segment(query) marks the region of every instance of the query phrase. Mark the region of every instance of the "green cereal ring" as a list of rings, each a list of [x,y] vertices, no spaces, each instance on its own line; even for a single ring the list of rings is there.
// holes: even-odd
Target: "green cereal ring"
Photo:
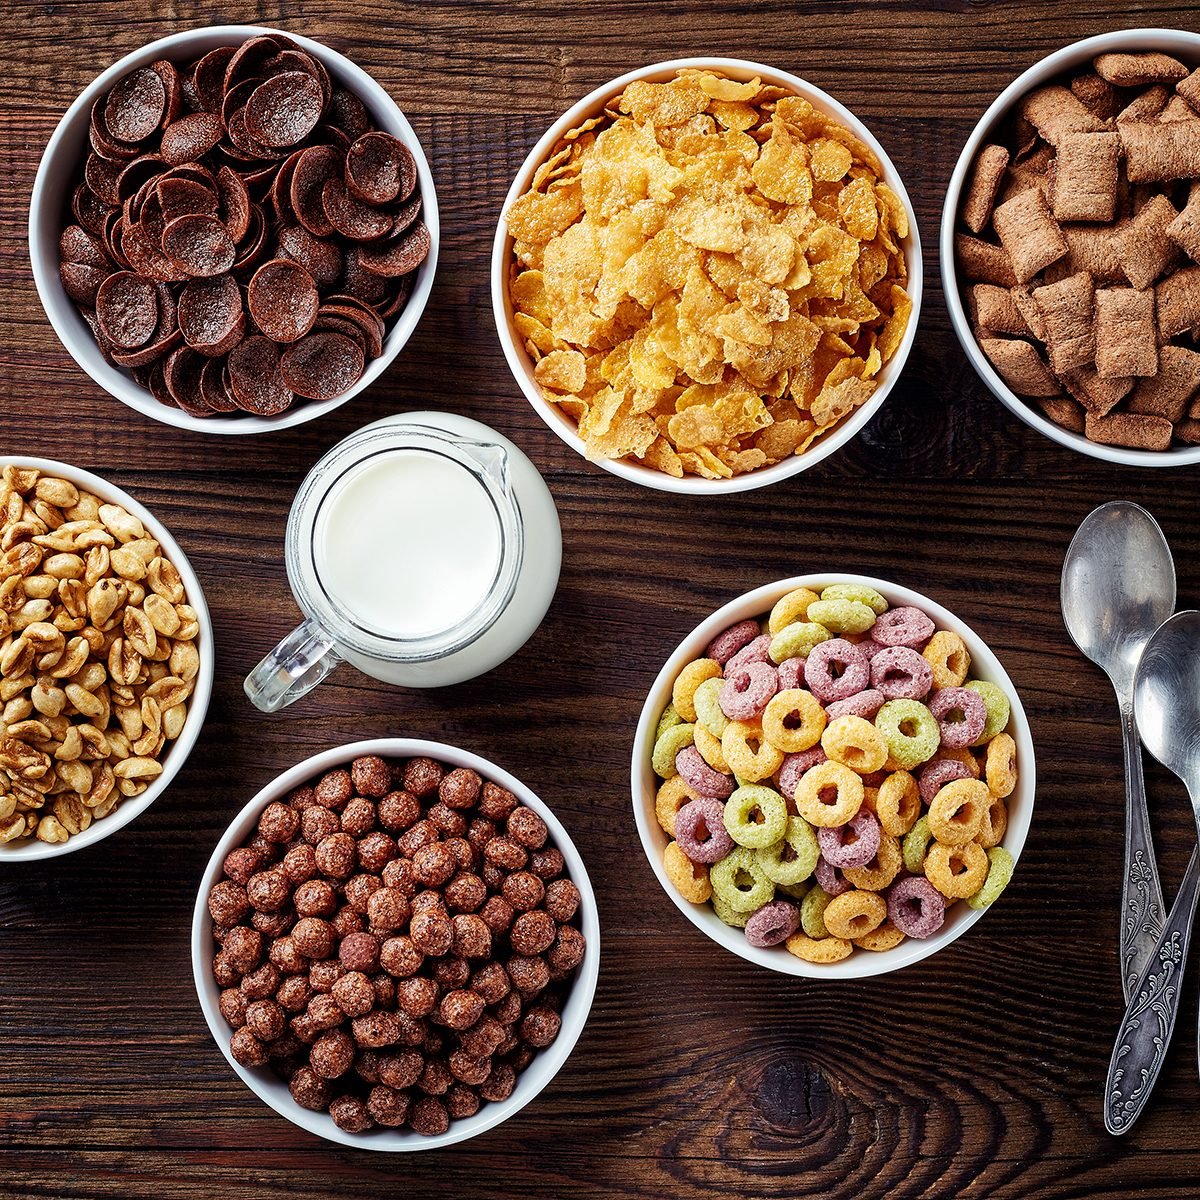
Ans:
[[[682,719],[677,712],[673,703],[669,703],[660,717],[656,731],[655,738],[656,743],[663,735],[668,730],[682,723]]]
[[[967,899],[967,905],[973,909],[983,909],[991,905],[1002,893],[1012,877],[1015,861],[1012,855],[1002,847],[998,846],[988,850],[989,869],[984,883],[978,892]]]
[[[724,804],[724,824],[731,838],[741,846],[757,849],[768,847],[783,839],[787,828],[788,818],[786,803],[781,795],[771,788],[758,784],[739,786]]]
[[[875,623],[876,614],[869,606],[857,600],[837,598],[829,599],[823,598],[809,605],[808,615],[810,620],[818,623],[833,633],[864,633]]]
[[[856,601],[870,607],[876,616],[881,615],[888,609],[888,602],[877,590],[865,585],[846,583],[839,583],[824,588],[820,595],[820,600],[831,600],[840,599]]]
[[[819,939],[829,936],[824,920],[824,911],[833,898],[818,884],[814,885],[801,903],[801,924],[803,932],[810,938]]]
[[[922,815],[904,837],[902,843],[903,868],[915,875],[922,874],[928,846],[932,836],[927,815]]]
[[[816,645],[829,640],[831,635],[824,626],[813,622],[796,622],[786,626],[772,637],[768,650],[769,656],[774,663],[778,664],[788,659],[798,657],[806,657]]]
[[[693,700],[697,715],[697,722],[713,736],[717,738],[721,737],[729,721],[718,703],[719,694],[724,684],[723,677],[713,677],[701,683],[694,693]]]
[[[656,740],[652,755],[652,767],[661,778],[666,779],[673,777],[677,772],[675,760],[679,752],[686,747],[694,744],[694,725],[689,723],[680,723],[669,726]]]
[[[748,914],[770,902],[774,898],[775,886],[764,872],[749,848],[737,846],[724,858],[710,868],[710,878],[714,901],[718,896],[727,908]]]
[[[897,769],[909,770],[931,758],[940,746],[940,728],[929,708],[916,700],[902,698],[890,700],[882,705],[875,717],[875,726],[883,735],[888,745],[890,756]]]
[[[757,851],[757,857],[760,865],[769,878],[778,885],[793,885],[801,883],[810,877],[817,864],[820,854],[819,844],[815,833],[807,821],[797,815],[788,818],[783,839]],[[784,857],[790,851],[790,857]]]
[[[971,680],[963,686],[978,693],[984,702],[986,713],[984,728],[980,736],[973,744],[977,746],[985,744],[998,734],[1006,729],[1010,718],[1010,702],[1004,691],[997,685],[988,681],[978,680]]]
[[[795,884],[776,884],[777,891],[797,900],[803,900],[816,884],[810,878]]]
[[[737,910],[729,906],[714,889],[710,899],[714,912],[722,922],[731,927],[744,928],[748,921],[751,913]]]

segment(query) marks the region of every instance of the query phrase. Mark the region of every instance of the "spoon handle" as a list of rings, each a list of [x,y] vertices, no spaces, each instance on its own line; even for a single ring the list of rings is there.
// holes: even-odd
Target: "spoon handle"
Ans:
[[[1152,948],[1152,958],[1138,981],[1118,1032],[1106,1080],[1105,1124],[1110,1134],[1123,1134],[1131,1128],[1145,1106],[1164,1061],[1172,1035],[1182,991],[1181,985],[1200,887],[1200,850],[1193,851],[1183,882],[1157,943]]]
[[[1123,994],[1127,1004],[1132,1000],[1138,981],[1155,957],[1156,947],[1162,927],[1164,906],[1150,831],[1144,784],[1141,742],[1137,731],[1132,702],[1122,697],[1121,711],[1126,789],[1126,834],[1122,900],[1123,918],[1120,933],[1120,949]]]

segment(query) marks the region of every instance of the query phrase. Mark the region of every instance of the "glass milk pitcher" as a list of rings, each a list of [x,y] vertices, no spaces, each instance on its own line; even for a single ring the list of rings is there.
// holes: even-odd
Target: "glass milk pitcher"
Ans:
[[[561,564],[561,531],[553,498],[533,464],[513,443],[480,422],[448,413],[420,412],[396,415],[367,426],[338,443],[317,463],[298,490],[285,533],[289,584],[306,619],[271,651],[245,679],[245,692],[259,709],[273,713],[303,696],[345,660],[383,682],[410,687],[440,687],[481,675],[513,655],[537,629],[555,593]]]

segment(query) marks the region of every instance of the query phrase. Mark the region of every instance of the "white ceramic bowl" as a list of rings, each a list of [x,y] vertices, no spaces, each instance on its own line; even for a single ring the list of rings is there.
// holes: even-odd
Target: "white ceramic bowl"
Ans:
[[[508,286],[513,240],[507,233],[505,215],[513,203],[528,190],[536,171],[561,136],[595,114],[636,79],[665,83],[683,68],[710,69],[742,81],[758,76],[765,82],[787,88],[837,120],[873,150],[884,168],[883,180],[899,195],[908,213],[910,233],[905,242],[908,276],[906,287],[913,306],[907,330],[894,356],[878,374],[880,385],[868,401],[830,433],[821,437],[809,450],[781,462],[724,480],[709,480],[691,475],[678,479],[632,460],[599,459],[596,465],[618,477],[661,491],[696,495],[733,493],[759,488],[796,475],[822,461],[852,439],[881,407],[902,371],[914,341],[921,308],[923,269],[919,234],[911,202],[895,167],[870,130],[842,104],[800,77],[758,63],[723,57],[698,57],[661,62],[631,71],[594,90],[566,111],[533,147],[517,174],[504,200],[493,246],[491,276],[493,312],[502,348],[514,378],[531,405],[552,431],[584,458],[587,452],[574,420],[544,398],[533,376],[533,363],[513,328],[511,299]]]
[[[1006,384],[979,347],[965,306],[956,273],[954,236],[962,192],[977,153],[1024,95],[1067,71],[1088,65],[1100,52],[1161,50],[1195,66],[1200,64],[1200,34],[1178,30],[1158,29],[1135,29],[1110,32],[1078,41],[1049,54],[1016,78],[990,105],[966,142],[948,185],[940,229],[939,253],[946,303],[955,333],[973,367],[990,391],[1018,418],[1060,444],[1103,461],[1131,466],[1172,467],[1200,462],[1200,447],[1175,447],[1159,452],[1097,444],[1045,418],[1033,403],[1018,397]]]
[[[66,463],[34,457],[0,455],[0,468],[10,465],[39,469],[45,474],[59,476],[109,502],[118,503],[141,520],[148,532],[161,543],[165,556],[178,568],[189,604],[196,610],[200,630],[197,640],[201,663],[183,731],[162,755],[163,773],[138,797],[122,800],[111,813],[61,844],[48,844],[32,838],[0,845],[0,862],[53,858],[89,847],[128,825],[149,808],[168,787],[189,756],[201,732],[211,697],[215,656],[213,628],[201,584],[188,559],[166,527],[143,504],[99,476]]]
[[[1010,734],[1016,739],[1019,783],[1008,801],[1009,820],[1002,845],[1019,860],[1032,816],[1035,793],[1035,759],[1028,722],[1014,685],[994,654],[977,634],[951,612],[921,594],[886,581],[858,575],[827,573],[800,576],[764,585],[726,604],[695,628],[671,654],[649,691],[635,734],[631,772],[634,815],[644,851],[660,884],[686,918],[712,940],[744,959],[783,974],[823,979],[857,979],[887,973],[929,957],[965,933],[987,910],[973,910],[960,902],[949,909],[941,930],[927,940],[908,938],[892,950],[881,952],[854,951],[847,959],[831,964],[814,964],[793,956],[782,947],[760,948],[750,945],[741,930],[724,924],[708,904],[694,905],[683,899],[665,875],[662,858],[669,839],[654,816],[658,781],[650,762],[657,724],[672,695],[672,685],[683,665],[702,655],[713,636],[739,621],[766,615],[778,599],[795,588],[807,587],[817,591],[834,583],[866,584],[880,592],[892,607],[909,604],[923,609],[941,629],[953,630],[961,635],[972,658],[971,677],[997,683],[1011,700]]]
[[[217,845],[202,878],[193,915],[191,942],[194,981],[209,1029],[232,1069],[261,1100],[294,1124],[322,1138],[355,1148],[391,1152],[409,1152],[441,1148],[471,1138],[500,1124],[529,1104],[559,1072],[584,1028],[595,992],[600,962],[600,933],[595,899],[582,858],[553,811],[519,780],[480,756],[440,743],[404,738],[389,738],[358,742],[331,749],[300,762],[267,785],[240,811]],[[304,1109],[292,1099],[287,1084],[266,1068],[249,1069],[234,1061],[229,1048],[231,1030],[219,1010],[219,989],[212,976],[213,938],[207,898],[212,886],[222,878],[224,857],[251,836],[263,808],[324,771],[347,764],[358,756],[375,754],[388,758],[427,756],[457,767],[466,767],[512,791],[522,803],[537,812],[549,826],[550,842],[564,854],[567,875],[581,891],[579,919],[588,946],[563,1009],[560,1035],[518,1076],[515,1089],[506,1101],[485,1103],[474,1117],[453,1121],[446,1133],[428,1138],[412,1131],[377,1128],[358,1135],[341,1130],[327,1113]]]
[[[313,40],[285,31],[262,26],[219,25],[189,30],[159,39],[120,59],[96,78],[67,110],[47,144],[36,175],[30,203],[29,234],[31,264],[39,296],[54,329],[71,356],[94,381],[121,402],[152,419],[180,428],[219,434],[252,434],[293,426],[321,417],[359,394],[381,376],[411,337],[431,293],[439,249],[438,207],[432,174],[415,132],[390,96],[375,80],[346,57]],[[69,201],[87,149],[90,114],[94,101],[131,70],[160,59],[186,64],[217,47],[237,44],[264,33],[288,37],[324,64],[334,82],[353,92],[363,101],[379,128],[399,138],[413,154],[417,168],[425,222],[432,238],[429,255],[418,271],[412,295],[385,338],[381,356],[368,363],[359,381],[346,393],[325,401],[299,401],[276,417],[235,414],[198,418],[158,401],[130,375],[105,361],[91,332],[60,282],[58,242],[64,221],[70,221]]]

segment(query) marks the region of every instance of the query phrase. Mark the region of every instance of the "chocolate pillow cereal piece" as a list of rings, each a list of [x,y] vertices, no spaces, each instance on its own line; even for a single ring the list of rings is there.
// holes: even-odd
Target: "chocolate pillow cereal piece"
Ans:
[[[1090,72],[1073,78],[1069,88],[1079,101],[1100,120],[1106,122],[1114,118],[1120,108],[1120,98],[1114,86],[1095,72]]]
[[[960,233],[955,235],[955,251],[958,264],[967,280],[985,282],[1005,287],[1015,286],[1017,281],[1010,258],[1003,248],[978,238]]]
[[[1014,290],[990,284],[975,284],[970,293],[975,323],[979,329],[993,333],[1006,333],[1021,336],[1029,336],[1031,330],[1014,297]]]
[[[1046,338],[1046,333],[1038,307],[1032,296],[1032,290],[1025,286],[1016,286],[1010,289],[1010,295],[1022,318],[1035,339],[1044,342]]]
[[[1155,326],[1155,300],[1153,291],[1131,288],[1098,289],[1095,294],[1096,312],[1096,366],[1101,377],[1151,376],[1158,372],[1157,340]]]
[[[993,214],[993,223],[1000,240],[1010,259],[1018,282],[1024,283],[1066,254],[1069,248],[1061,229],[1052,216],[1043,191],[1039,188],[1028,190],[999,206]]]
[[[1123,273],[1134,288],[1146,289],[1179,258],[1178,247],[1166,231],[1179,214],[1166,195],[1155,195],[1145,203],[1120,234],[1120,257]]]
[[[1060,139],[1056,160],[1056,170],[1053,192],[1053,216],[1060,221],[1111,222],[1116,215],[1120,138],[1115,132],[1068,133]]]
[[[1064,265],[1072,273],[1085,269],[1097,284],[1125,283],[1127,279],[1122,266],[1122,236],[1127,223],[1111,225],[1068,224],[1062,227],[1069,249]]]
[[[1179,422],[1188,410],[1189,402],[1200,388],[1200,353],[1176,345],[1163,345],[1159,351],[1159,370],[1157,376],[1140,380],[1129,399],[1128,412],[1163,417],[1172,422]]]
[[[1179,81],[1175,87],[1176,94],[1183,99],[1195,111],[1200,112],[1200,67]]]
[[[1133,183],[1170,181],[1200,176],[1200,140],[1188,122],[1154,122],[1142,121],[1125,123],[1120,129],[1128,179]]]
[[[1070,90],[1060,85],[1049,85],[1038,89],[1026,97],[1020,107],[1021,114],[1035,126],[1042,137],[1053,146],[1057,146],[1061,137],[1072,132],[1102,132],[1106,127]]]
[[[1186,205],[1168,225],[1165,231],[1168,237],[1188,255],[1194,262],[1200,262],[1200,196],[1191,195]]]
[[[1170,97],[1168,89],[1160,84],[1138,94],[1117,114],[1115,121],[1119,132],[1123,133],[1127,124],[1156,120],[1165,107]]]
[[[1040,398],[1036,402],[1042,411],[1051,421],[1072,432],[1083,435],[1085,431],[1085,414],[1083,408],[1072,400],[1060,396]]]
[[[1189,266],[1180,269],[1158,283],[1155,290],[1158,331],[1162,339],[1168,339],[1186,331],[1200,327],[1200,266]]]
[[[1088,414],[1085,420],[1085,434],[1088,439],[1099,443],[1146,450],[1163,451],[1170,447],[1173,430],[1172,423],[1164,418],[1126,413],[1112,413],[1106,416],[1099,417]]]
[[[1111,84],[1121,87],[1140,87],[1154,84],[1178,82],[1188,76],[1188,68],[1180,61],[1164,53],[1156,52],[1123,53],[1114,52],[1101,54],[1095,58],[1093,65],[1097,73]]]
[[[976,235],[985,229],[990,219],[997,190],[1009,164],[1010,156],[1006,147],[990,143],[982,149],[976,159],[971,180],[962,209],[963,222]]]
[[[1058,282],[1035,289],[1032,294],[1039,311],[1045,332],[1045,338],[1052,368],[1059,375],[1092,362],[1096,351],[1094,323],[1094,288],[1091,276],[1086,272],[1079,272]]]
[[[1060,376],[1061,382],[1080,405],[1094,415],[1106,415],[1128,394],[1135,381],[1130,377],[1103,378],[1090,363]]]
[[[1058,382],[1032,344],[1023,340],[996,339],[982,338],[979,343],[981,348],[1003,379],[1018,395],[1034,397],[1059,395],[1060,391]]]
[[[1197,113],[1191,107],[1182,97],[1174,94],[1157,117],[1160,122],[1170,122],[1193,121],[1198,119]]]

